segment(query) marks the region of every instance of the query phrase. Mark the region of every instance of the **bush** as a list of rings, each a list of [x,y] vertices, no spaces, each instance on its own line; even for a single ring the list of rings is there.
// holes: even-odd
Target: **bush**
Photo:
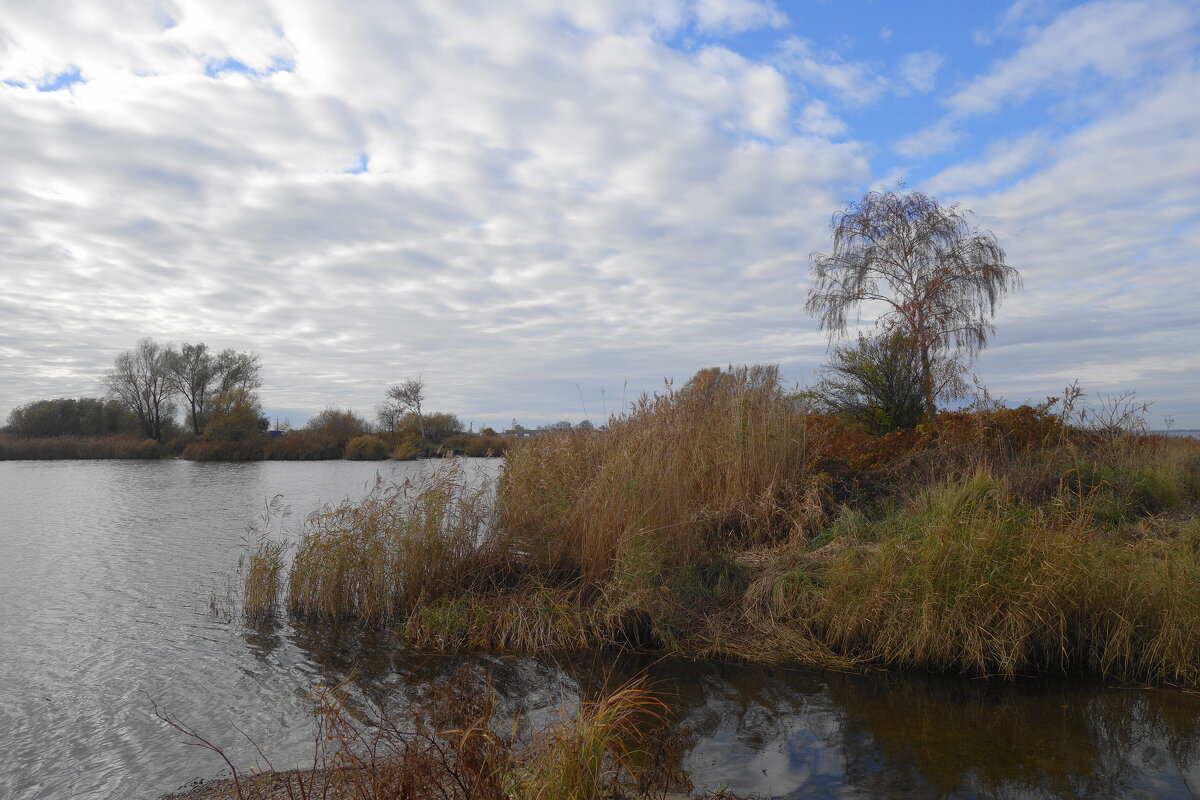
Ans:
[[[838,347],[832,352],[829,364],[823,370],[824,378],[805,395],[821,411],[841,416],[850,424],[873,435],[881,435],[896,430],[914,427],[924,419],[929,411],[922,386],[919,353],[909,340],[895,334],[871,339],[860,334],[855,345]]]
[[[264,458],[271,460],[330,460],[343,458],[345,444],[339,444],[336,439],[317,432],[305,430],[293,430],[284,435],[267,439],[264,449]]]
[[[348,460],[382,460],[388,458],[388,449],[386,444],[379,436],[369,435],[354,437],[347,443],[344,453],[344,458]]]
[[[264,458],[266,440],[261,438],[256,439],[238,440],[197,441],[188,445],[184,450],[182,455],[183,459],[198,461],[256,461]]]
[[[367,421],[351,410],[343,410],[330,407],[310,419],[305,426],[304,431],[333,440],[339,452],[339,457],[347,442],[356,437],[370,433],[370,426]]]
[[[391,452],[391,458],[395,460],[414,460],[420,457],[423,453],[424,449],[420,442],[419,436],[414,435],[405,434],[394,437],[395,443]]]

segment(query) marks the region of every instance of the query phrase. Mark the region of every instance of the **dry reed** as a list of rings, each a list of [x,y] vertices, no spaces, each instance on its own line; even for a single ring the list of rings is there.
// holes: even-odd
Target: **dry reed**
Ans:
[[[369,622],[404,619],[419,605],[431,602],[448,593],[465,591],[488,573],[493,515],[489,480],[469,475],[460,460],[446,459],[432,474],[391,486],[379,485],[359,503],[347,502],[309,515],[288,580],[288,607],[293,613],[338,618],[354,618]]]
[[[527,652],[615,647],[771,661],[796,661],[829,667],[900,666],[1006,676],[1043,671],[1097,673],[1121,679],[1200,686],[1200,520],[1200,441],[1082,431],[1048,406],[944,413],[935,422],[876,439],[839,428],[835,419],[805,413],[784,395],[773,368],[703,371],[683,388],[640,399],[628,415],[595,432],[563,430],[512,448],[497,489],[468,480],[461,462],[449,459],[431,477],[397,487],[379,487],[363,501],[323,510],[309,518],[288,581],[288,606],[292,613],[395,623],[409,644],[443,650],[484,649]]]

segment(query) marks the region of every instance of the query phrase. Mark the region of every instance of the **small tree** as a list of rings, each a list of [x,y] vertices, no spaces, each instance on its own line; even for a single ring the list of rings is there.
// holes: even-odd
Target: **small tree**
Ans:
[[[804,395],[820,411],[837,414],[866,432],[878,436],[894,430],[915,427],[925,415],[926,409],[921,377],[919,353],[911,342],[896,334],[873,338],[860,335],[855,345],[845,345],[834,349],[821,381]]]
[[[970,212],[953,205],[943,208],[937,200],[920,192],[870,192],[832,218],[833,253],[815,254],[811,256],[812,281],[805,310],[819,316],[821,328],[836,338],[845,332],[851,311],[860,311],[862,303],[877,302],[886,309],[876,322],[885,335],[899,334],[916,348],[926,414],[934,413],[938,396],[960,396],[964,387],[962,376],[974,356],[984,348],[994,328],[990,320],[1004,294],[1020,285],[1019,272],[1006,264],[1006,257],[992,233],[972,227]]]
[[[416,416],[422,442],[426,441],[425,427],[422,412],[425,384],[420,377],[407,379],[401,383],[390,387],[387,391],[387,402],[380,408],[379,413],[380,420],[391,419],[393,425],[397,424],[401,416],[412,413]]]
[[[208,422],[203,430],[205,440],[244,441],[253,439],[264,433],[269,426],[269,420],[264,416],[257,397],[251,392],[241,387],[234,387],[218,396],[212,403]]]

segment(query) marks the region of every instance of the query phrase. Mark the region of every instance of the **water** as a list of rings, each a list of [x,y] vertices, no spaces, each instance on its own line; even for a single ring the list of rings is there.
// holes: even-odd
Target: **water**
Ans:
[[[327,625],[245,624],[209,608],[243,553],[246,531],[274,497],[292,531],[318,504],[360,494],[380,476],[394,480],[426,467],[418,464],[335,462],[216,464],[185,462],[0,462],[0,799],[156,797],[197,777],[216,777],[223,766],[212,755],[187,745],[154,715],[155,703],[227,749],[238,763],[252,763],[252,750],[235,725],[260,744],[277,767],[298,764],[312,751],[307,692],[322,675],[334,681],[351,674],[364,689],[428,679],[465,661],[487,665],[507,708],[547,712],[566,694],[645,670],[697,737],[683,763],[699,790],[726,787],[740,793],[810,798],[1059,797],[1193,797],[1200,793],[1200,695],[1175,691],[1107,688],[1080,681],[1038,680],[1014,684],[895,674],[845,675],[807,670],[593,656],[564,662],[499,656],[437,657],[398,650],[383,633]],[[474,466],[494,472],[499,462],[478,461]]]

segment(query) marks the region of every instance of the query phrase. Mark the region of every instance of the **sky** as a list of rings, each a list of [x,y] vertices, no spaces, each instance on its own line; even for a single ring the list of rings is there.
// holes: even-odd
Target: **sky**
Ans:
[[[1094,398],[1132,390],[1152,402],[1149,427],[1200,428],[1200,5],[1191,0],[955,2],[707,0],[516,0],[497,2],[139,1],[0,0],[0,422],[18,405],[42,398],[99,396],[113,359],[143,337],[260,353],[266,414],[298,424],[330,405],[372,417],[388,386],[417,375],[427,383],[426,408],[453,412],[474,427],[604,419],[634,397],[712,366],[777,362],[788,385],[811,385],[827,355],[828,339],[805,309],[811,253],[829,251],[831,215],[868,191],[905,185],[972,210],[980,227],[992,231],[1025,281],[995,315],[996,334],[972,368],[993,395],[1011,404],[1042,401],[1076,379]]]

